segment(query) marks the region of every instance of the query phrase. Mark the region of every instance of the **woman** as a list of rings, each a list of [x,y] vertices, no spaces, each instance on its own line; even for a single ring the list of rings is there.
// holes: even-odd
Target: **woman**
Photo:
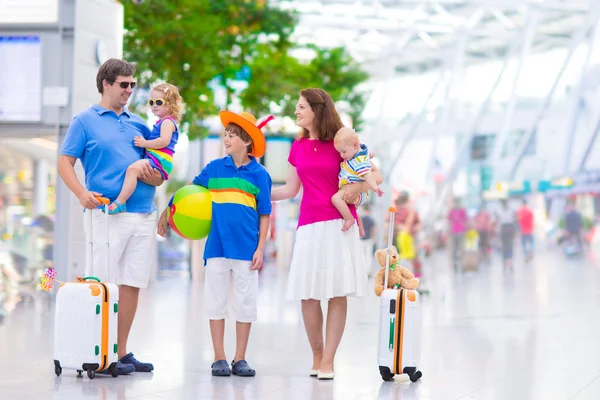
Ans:
[[[455,271],[462,262],[465,238],[465,234],[467,230],[468,218],[467,213],[465,208],[463,208],[459,199],[454,199],[452,209],[448,212],[448,217],[451,239],[451,258]]]
[[[347,296],[361,296],[365,294],[366,278],[365,262],[359,235],[358,224],[353,225],[348,231],[342,233],[343,219],[331,202],[331,198],[338,190],[338,175],[342,158],[334,148],[333,139],[336,133],[343,125],[331,98],[324,90],[310,88],[302,91],[296,108],[297,124],[302,129],[297,140],[293,143],[288,160],[290,164],[285,185],[272,190],[272,201],[295,198],[302,186],[303,192],[298,225],[288,281],[287,298],[293,300],[301,300],[304,324],[313,355],[313,364],[309,375],[324,379],[334,379],[334,357],[345,327],[347,307]],[[360,192],[368,190],[367,182],[348,185],[344,199],[348,202],[357,198]],[[328,300],[328,312],[325,343],[323,339],[323,315],[320,300]],[[378,184],[382,183],[382,175],[374,164],[372,170]],[[355,207],[349,204],[352,215],[357,219]]]

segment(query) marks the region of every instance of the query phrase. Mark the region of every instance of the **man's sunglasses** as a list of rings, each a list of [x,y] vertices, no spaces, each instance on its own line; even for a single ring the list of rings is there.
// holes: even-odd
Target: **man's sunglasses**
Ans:
[[[148,103],[150,106],[154,106],[155,104],[160,107],[161,106],[163,106],[165,104],[165,100],[161,99],[155,99],[157,100],[149,99]]]
[[[109,82],[118,83],[121,89],[126,89],[130,86],[132,90],[136,85],[136,82],[132,81],[133,82],[123,81],[112,81],[108,80]]]

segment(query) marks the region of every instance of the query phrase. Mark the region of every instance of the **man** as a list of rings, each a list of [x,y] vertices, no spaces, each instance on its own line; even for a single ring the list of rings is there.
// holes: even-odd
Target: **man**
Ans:
[[[521,242],[524,256],[526,261],[530,261],[533,256],[534,242],[533,236],[534,222],[534,216],[532,211],[527,205],[526,200],[523,200],[521,208],[517,211],[517,217],[520,229],[521,237]]]
[[[133,146],[133,139],[137,136],[149,137],[150,130],[142,119],[125,108],[135,85],[133,78],[135,66],[122,60],[109,59],[98,70],[96,84],[101,97],[100,102],[79,114],[73,119],[66,136],[58,162],[58,172],[67,186],[77,197],[85,209],[84,224],[86,244],[93,229],[94,251],[93,261],[87,260],[87,272],[102,279],[116,283],[119,288],[118,349],[119,360],[117,367],[119,374],[128,374],[134,371],[153,371],[153,364],[139,362],[132,353],[127,353],[127,342],[138,304],[139,289],[147,287],[153,262],[156,215],[154,204],[155,187],[162,183],[161,173],[148,165],[127,204],[127,212],[110,217],[110,261],[105,247],[106,234],[105,217],[96,196],[105,196],[113,202],[121,189],[127,166],[143,157],[144,149]],[[75,173],[74,166],[77,159],[81,160],[85,173],[85,187],[80,184]]]
[[[582,239],[582,232],[584,227],[583,218],[581,214],[575,207],[574,201],[569,200],[567,207],[567,212],[565,216],[565,229],[567,233],[568,237],[569,243],[576,246],[575,248],[577,253],[581,251],[583,246]]]
[[[362,212],[361,215],[362,223],[365,234],[361,239],[365,253],[365,258],[367,262],[367,266],[368,276],[371,277],[375,250],[374,251],[375,229],[375,223],[374,219],[370,216],[370,208],[368,204],[361,207]]]

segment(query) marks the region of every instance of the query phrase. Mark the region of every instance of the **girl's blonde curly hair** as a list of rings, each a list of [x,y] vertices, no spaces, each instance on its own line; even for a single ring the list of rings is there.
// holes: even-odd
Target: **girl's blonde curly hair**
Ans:
[[[179,93],[178,87],[168,83],[163,83],[152,87],[151,91],[157,91],[163,93],[162,97],[165,102],[165,106],[169,112],[169,115],[174,118],[179,123],[184,110],[184,105],[183,100]]]

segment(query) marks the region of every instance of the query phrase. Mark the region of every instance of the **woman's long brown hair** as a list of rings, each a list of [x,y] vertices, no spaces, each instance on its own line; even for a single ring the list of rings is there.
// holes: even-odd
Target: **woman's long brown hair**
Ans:
[[[319,140],[323,141],[332,140],[339,129],[343,127],[341,119],[335,108],[334,102],[329,94],[322,89],[316,88],[308,88],[301,91],[300,95],[306,99],[315,115],[313,128]],[[309,138],[309,131],[304,127],[299,134],[299,138]]]

